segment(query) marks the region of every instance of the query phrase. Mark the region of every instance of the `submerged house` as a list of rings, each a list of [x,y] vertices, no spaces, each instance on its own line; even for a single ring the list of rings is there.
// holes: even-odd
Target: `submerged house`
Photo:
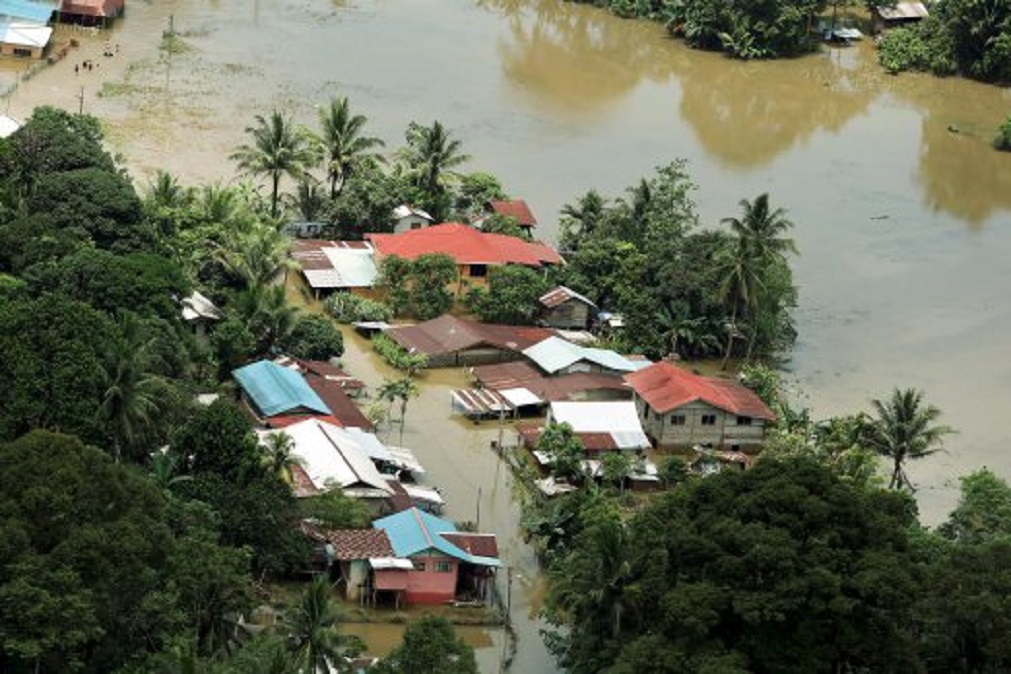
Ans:
[[[457,600],[476,601],[489,601],[495,569],[501,566],[495,534],[459,532],[453,523],[414,508],[373,521],[373,527],[386,532],[396,557],[410,559],[413,567],[407,574],[404,596],[408,603],[435,604]]]
[[[890,3],[876,4],[873,8],[872,16],[873,20],[873,29],[874,33],[880,33],[887,29],[904,26],[921,21],[929,16],[929,11],[923,2],[894,2]]]
[[[59,19],[63,22],[70,22],[90,26],[108,27],[113,20],[123,15],[125,11],[125,0],[62,0],[59,7]]]
[[[553,331],[534,327],[487,324],[460,318],[447,313],[434,319],[415,325],[393,327],[385,331],[386,335],[406,350],[426,356],[428,367],[444,367],[499,362],[520,359],[522,350],[553,335]]]
[[[661,362],[625,376],[625,380],[635,392],[634,403],[645,430],[656,445],[665,447],[686,448],[697,446],[727,449],[735,451],[760,448],[767,426],[775,421],[775,414],[753,391],[733,380],[697,375],[667,362]]]
[[[298,263],[301,275],[317,299],[333,292],[342,291],[364,296],[369,296],[378,274],[374,258],[374,252],[368,242],[354,241],[330,241],[311,239],[300,239],[292,242],[290,255]]]
[[[635,371],[649,365],[649,361],[629,359],[611,350],[581,346],[555,336],[551,336],[523,350],[522,354],[547,374],[552,375],[580,373],[598,373],[619,376],[625,373]]]

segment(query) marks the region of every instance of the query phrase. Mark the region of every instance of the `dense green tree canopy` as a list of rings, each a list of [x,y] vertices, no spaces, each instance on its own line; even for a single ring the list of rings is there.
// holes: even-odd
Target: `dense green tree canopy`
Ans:
[[[378,674],[477,674],[478,670],[473,649],[457,636],[448,620],[441,616],[425,615],[410,623],[405,631],[402,644],[393,650],[379,665],[377,669]]]

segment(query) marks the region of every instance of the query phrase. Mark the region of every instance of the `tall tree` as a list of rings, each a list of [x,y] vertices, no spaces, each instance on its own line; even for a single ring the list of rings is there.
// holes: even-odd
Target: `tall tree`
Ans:
[[[298,181],[314,162],[315,158],[309,135],[303,130],[296,127],[291,120],[276,109],[267,119],[260,115],[255,116],[256,126],[247,127],[246,131],[252,138],[252,143],[241,145],[230,157],[236,162],[240,170],[250,175],[269,178],[271,186],[271,216],[277,218],[280,184],[282,177],[287,176]]]
[[[289,626],[292,649],[304,671],[310,674],[328,674],[337,667],[340,656],[339,614],[330,597],[330,587],[325,575],[315,577],[302,596],[300,604],[296,607]]]
[[[441,616],[425,615],[409,624],[404,633],[403,642],[381,661],[375,669],[378,674],[477,674],[478,670],[473,649],[455,634],[453,627],[446,618]]]
[[[362,135],[368,120],[363,114],[352,114],[347,96],[332,99],[329,106],[319,109],[319,118],[321,133],[319,140],[323,146],[326,157],[327,176],[330,186],[330,197],[335,198],[339,195],[357,163],[370,161],[375,162],[383,161],[382,156],[374,150],[386,145],[380,138]]]
[[[437,221],[443,219],[447,213],[449,205],[445,197],[445,184],[446,176],[451,174],[453,169],[469,161],[470,157],[462,152],[462,144],[460,140],[452,138],[450,132],[439,121],[435,121],[430,127],[411,122],[406,133],[407,147],[402,151],[407,164],[414,175],[414,183],[425,195],[427,209]]]
[[[906,461],[920,459],[942,449],[943,437],[954,432],[950,427],[935,424],[942,412],[936,407],[924,404],[922,391],[911,389],[900,390],[896,388],[888,401],[874,399],[872,403],[876,416],[870,427],[868,442],[875,451],[893,462],[889,484],[890,489],[915,488],[903,469]]]

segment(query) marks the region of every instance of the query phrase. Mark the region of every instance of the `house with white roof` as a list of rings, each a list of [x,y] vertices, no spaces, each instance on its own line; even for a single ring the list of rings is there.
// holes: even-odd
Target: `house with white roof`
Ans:
[[[367,242],[357,241],[331,241],[298,239],[292,243],[291,256],[298,263],[302,276],[317,298],[335,291],[347,291],[367,296],[374,285],[378,274],[373,248]]]
[[[534,363],[548,375],[567,374],[579,372],[621,375],[638,370],[650,365],[649,361],[629,359],[611,350],[581,346],[555,336],[551,336],[523,350],[522,354]]]
[[[394,223],[393,232],[398,234],[417,229],[428,227],[435,223],[435,219],[425,211],[408,205],[400,205],[393,210],[393,219]]]
[[[388,477],[381,474],[360,441],[360,435],[317,418],[311,418],[290,425],[284,428],[258,431],[260,444],[266,446],[271,437],[283,433],[292,439],[291,455],[298,461],[293,470],[300,474],[296,477],[296,495],[307,496],[338,488],[350,497],[374,501],[375,511],[379,511],[382,501],[393,495],[394,491],[387,482]]]
[[[560,401],[551,403],[547,415],[547,423],[565,423],[571,426],[575,435],[580,438],[588,452],[595,453],[611,450],[634,451],[644,450],[650,447],[650,442],[644,431],[634,401],[579,402]]]

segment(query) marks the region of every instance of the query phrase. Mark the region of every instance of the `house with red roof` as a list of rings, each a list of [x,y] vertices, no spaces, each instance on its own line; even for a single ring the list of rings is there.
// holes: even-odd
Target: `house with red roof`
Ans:
[[[738,451],[755,450],[761,447],[767,426],[775,421],[775,414],[753,391],[734,380],[697,375],[668,362],[660,362],[624,376],[625,380],[634,392],[634,401],[645,432],[655,445],[674,448],[709,447]]]
[[[395,256],[411,260],[426,254],[445,254],[452,258],[457,264],[458,280],[454,283],[453,291],[459,294],[472,284],[484,284],[490,267],[514,264],[537,268],[560,264],[562,260],[557,251],[543,243],[501,234],[486,233],[467,225],[456,223],[445,223],[425,228],[412,230],[398,234],[370,233],[365,236],[373,245],[377,265],[384,257]]]
[[[528,236],[532,234],[532,229],[538,225],[537,221],[528,204],[523,199],[513,199],[511,200],[491,200],[485,203],[485,208],[487,215],[497,215],[515,220],[517,225],[524,230],[525,230]]]

